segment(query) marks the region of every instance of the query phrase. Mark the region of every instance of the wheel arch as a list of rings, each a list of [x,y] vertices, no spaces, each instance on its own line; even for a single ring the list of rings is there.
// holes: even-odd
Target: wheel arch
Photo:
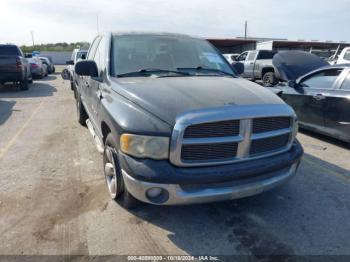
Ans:
[[[268,67],[264,67],[262,70],[262,78],[264,75],[265,74],[269,72],[271,72],[276,73],[274,67],[270,66]]]

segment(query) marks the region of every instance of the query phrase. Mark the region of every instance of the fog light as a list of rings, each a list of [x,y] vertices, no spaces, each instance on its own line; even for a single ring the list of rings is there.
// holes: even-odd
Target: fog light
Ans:
[[[162,193],[162,189],[160,188],[154,187],[156,188],[151,188],[147,190],[147,196],[150,198],[155,198],[161,194]]]
[[[169,200],[169,192],[165,189],[157,187],[154,187],[149,189],[146,192],[146,196],[148,199],[150,201],[155,204],[162,204]]]

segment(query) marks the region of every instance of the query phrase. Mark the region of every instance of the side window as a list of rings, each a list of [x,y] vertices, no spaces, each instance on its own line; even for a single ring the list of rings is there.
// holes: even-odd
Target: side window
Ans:
[[[258,55],[257,60],[260,60],[273,59],[273,58],[276,53],[275,51],[261,50]]]
[[[346,51],[344,55],[344,59],[350,61],[350,50]]]
[[[250,61],[254,60],[257,52],[256,51],[253,51],[249,52],[249,54],[247,60],[248,61]]]
[[[95,53],[95,55],[93,59],[96,62],[99,73],[104,70],[105,66],[104,59],[105,58],[106,44],[105,38],[102,38],[99,43]]]
[[[302,80],[301,84],[305,87],[317,88],[322,89],[332,89],[334,83],[342,71],[342,69],[327,69],[329,70],[324,70],[320,72],[318,72],[310,76],[303,80]]]
[[[350,73],[349,73],[344,81],[341,86],[341,89],[345,90],[349,90],[350,92]]]
[[[248,52],[246,52],[242,53],[239,57],[238,55],[237,61],[245,61],[245,60],[247,56]]]
[[[87,59],[89,60],[93,60],[93,59],[95,55],[96,49],[101,38],[99,37],[97,37],[93,42],[88,52]]]
[[[18,48],[20,56],[23,57],[25,57],[21,49],[19,48]]]

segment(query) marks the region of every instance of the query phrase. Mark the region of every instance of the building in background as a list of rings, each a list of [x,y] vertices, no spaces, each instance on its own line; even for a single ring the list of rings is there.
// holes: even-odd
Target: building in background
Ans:
[[[323,58],[327,59],[332,56],[336,53],[339,54],[343,48],[350,47],[350,43],[345,41],[323,41],[313,40],[309,41],[303,40],[290,40],[279,38],[252,38],[237,37],[235,38],[206,38],[211,43],[223,53],[230,53],[228,54],[241,53],[250,50],[294,50],[301,50],[313,53]]]

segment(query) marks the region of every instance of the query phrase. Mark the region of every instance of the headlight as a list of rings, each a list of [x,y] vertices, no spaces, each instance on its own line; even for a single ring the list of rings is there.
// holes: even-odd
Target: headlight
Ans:
[[[120,139],[120,145],[121,151],[132,156],[140,158],[165,159],[169,158],[168,157],[169,151],[169,138],[167,137],[145,136],[129,134],[123,134]]]

